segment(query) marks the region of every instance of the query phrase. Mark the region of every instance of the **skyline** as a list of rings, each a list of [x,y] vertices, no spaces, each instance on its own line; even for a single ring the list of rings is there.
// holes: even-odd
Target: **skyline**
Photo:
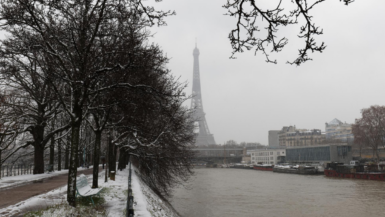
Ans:
[[[346,6],[339,2],[324,2],[313,10],[314,22],[324,30],[324,34],[315,39],[325,43],[327,47],[323,53],[314,53],[309,56],[313,59],[298,67],[284,63],[288,60],[293,60],[297,55],[297,51],[304,43],[295,37],[299,31],[299,25],[288,28],[283,28],[280,34],[289,37],[289,43],[283,51],[272,56],[279,61],[277,65],[266,63],[264,57],[260,52],[255,56],[252,50],[236,55],[237,59],[228,59],[231,55],[231,47],[227,35],[235,25],[235,19],[224,15],[227,11],[221,7],[224,3],[220,0],[205,2],[201,0],[191,1],[168,0],[153,5],[158,9],[176,10],[176,15],[165,19],[168,25],[164,27],[155,27],[151,29],[154,36],[151,42],[158,43],[170,59],[168,67],[176,77],[180,77],[180,81],[186,81],[190,84],[186,89],[186,94],[191,94],[193,59],[192,52],[195,45],[195,37],[200,51],[200,65],[203,100],[206,117],[210,130],[219,145],[231,139],[237,142],[257,142],[268,145],[268,130],[279,130],[284,126],[296,125],[299,129],[325,129],[325,123],[337,118],[343,122],[354,123],[355,118],[360,118],[360,110],[375,105],[384,105],[385,86],[383,85],[385,78],[382,61],[385,43],[382,39],[385,35],[385,30],[378,28],[374,20],[385,20],[385,15],[380,9],[385,7],[385,2],[375,2],[375,6],[361,1]]]

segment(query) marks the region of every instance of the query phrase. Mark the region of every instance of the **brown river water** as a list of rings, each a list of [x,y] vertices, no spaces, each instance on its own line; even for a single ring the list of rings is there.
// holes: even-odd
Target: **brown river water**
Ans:
[[[174,208],[184,217],[276,217],[368,217],[385,217],[385,182],[378,181],[330,178],[321,175],[315,176],[277,173],[272,172],[242,169],[218,168],[195,169],[195,174],[186,185],[175,189],[171,202]]]

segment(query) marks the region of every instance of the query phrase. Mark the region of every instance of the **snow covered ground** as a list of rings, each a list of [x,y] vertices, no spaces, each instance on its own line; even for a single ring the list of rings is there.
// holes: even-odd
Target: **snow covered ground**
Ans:
[[[134,198],[134,208],[135,216],[142,217],[176,217],[178,216],[169,205],[161,200],[151,189],[141,182],[134,171],[132,174],[132,187]],[[116,217],[125,216],[125,212],[127,199],[128,175],[128,169],[117,172],[115,181],[108,180],[107,184],[104,181],[104,172],[99,173],[99,180],[100,186],[106,188],[104,195],[107,216]],[[15,216],[19,216],[28,211],[43,209],[47,207],[65,203],[67,186],[63,186],[48,193],[36,196],[12,206],[10,206],[0,210],[0,216],[4,217]],[[43,216],[67,216],[72,212],[70,207],[63,208],[62,206],[53,211],[52,209],[51,209],[44,212]],[[92,175],[87,176],[89,184],[92,180]]]
[[[147,186],[142,182],[136,174],[133,168],[132,177],[132,188],[134,199],[134,211],[135,217],[179,217],[168,204],[164,202]],[[103,179],[101,186],[108,189],[108,193],[104,197],[106,201],[106,204],[108,216],[115,217],[125,217],[125,213],[127,202],[128,176],[128,169],[121,171],[117,171],[115,182],[110,180],[105,184]]]
[[[0,209],[0,216],[4,217],[17,216],[23,216],[20,214],[27,212],[27,211],[43,209],[47,207],[48,206],[50,206],[64,202],[66,198],[65,193],[66,195],[67,186],[64,186],[49,192],[33,197],[14,205],[6,207],[7,208]]]
[[[146,217],[179,217],[179,215],[172,209],[171,205],[169,205],[160,199],[148,186],[141,182],[134,171],[132,174],[132,187],[134,198],[134,208],[135,216]]]

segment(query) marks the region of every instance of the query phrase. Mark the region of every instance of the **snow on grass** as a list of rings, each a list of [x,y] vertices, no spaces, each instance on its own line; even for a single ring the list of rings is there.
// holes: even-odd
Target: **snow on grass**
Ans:
[[[70,206],[66,203],[61,203],[63,204],[59,204],[51,206],[46,209],[38,211],[27,213],[29,214],[24,215],[24,217],[34,217],[38,216],[43,217],[66,217],[72,216],[93,217],[105,217],[106,215],[105,211],[104,210],[100,211],[84,206],[79,206],[75,208]]]
[[[135,216],[150,217],[180,217],[173,209],[169,203],[159,198],[146,184],[142,182],[133,170],[132,175],[132,187],[134,198],[134,205],[136,201],[136,206],[134,206],[134,210]]]
[[[104,199],[104,204],[100,205],[106,210],[100,210],[96,212],[94,207],[80,207],[87,210],[77,210],[67,205],[66,197],[67,185],[44,194],[42,194],[21,202],[15,205],[0,209],[0,216],[5,217],[14,216],[31,211],[32,211],[29,216],[48,216],[52,217],[71,216],[76,212],[84,212],[81,214],[75,216],[100,216],[125,217],[127,201],[128,185],[128,168],[122,171],[118,171],[115,177],[115,181],[109,180],[106,184],[104,181],[104,171],[99,174],[99,187],[103,187],[104,189],[101,194]],[[147,185],[143,183],[135,173],[133,168],[132,177],[132,187],[134,199],[134,210],[135,216],[142,217],[178,217],[168,203],[161,200]],[[88,176],[88,183],[92,184],[92,174]],[[99,209],[98,205],[95,209]]]

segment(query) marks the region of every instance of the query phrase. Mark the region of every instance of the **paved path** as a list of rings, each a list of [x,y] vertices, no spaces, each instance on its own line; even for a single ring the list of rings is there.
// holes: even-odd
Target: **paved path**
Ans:
[[[66,185],[68,180],[68,173],[60,175],[51,177],[41,180],[35,181],[31,183],[25,185],[12,188],[3,190],[0,190],[0,209],[4,208],[8,206],[13,205],[37,195],[39,195],[55,189],[60,187]],[[85,170],[78,171],[77,175],[83,174],[88,175],[92,174],[93,168]],[[98,170],[101,171],[101,169]]]

